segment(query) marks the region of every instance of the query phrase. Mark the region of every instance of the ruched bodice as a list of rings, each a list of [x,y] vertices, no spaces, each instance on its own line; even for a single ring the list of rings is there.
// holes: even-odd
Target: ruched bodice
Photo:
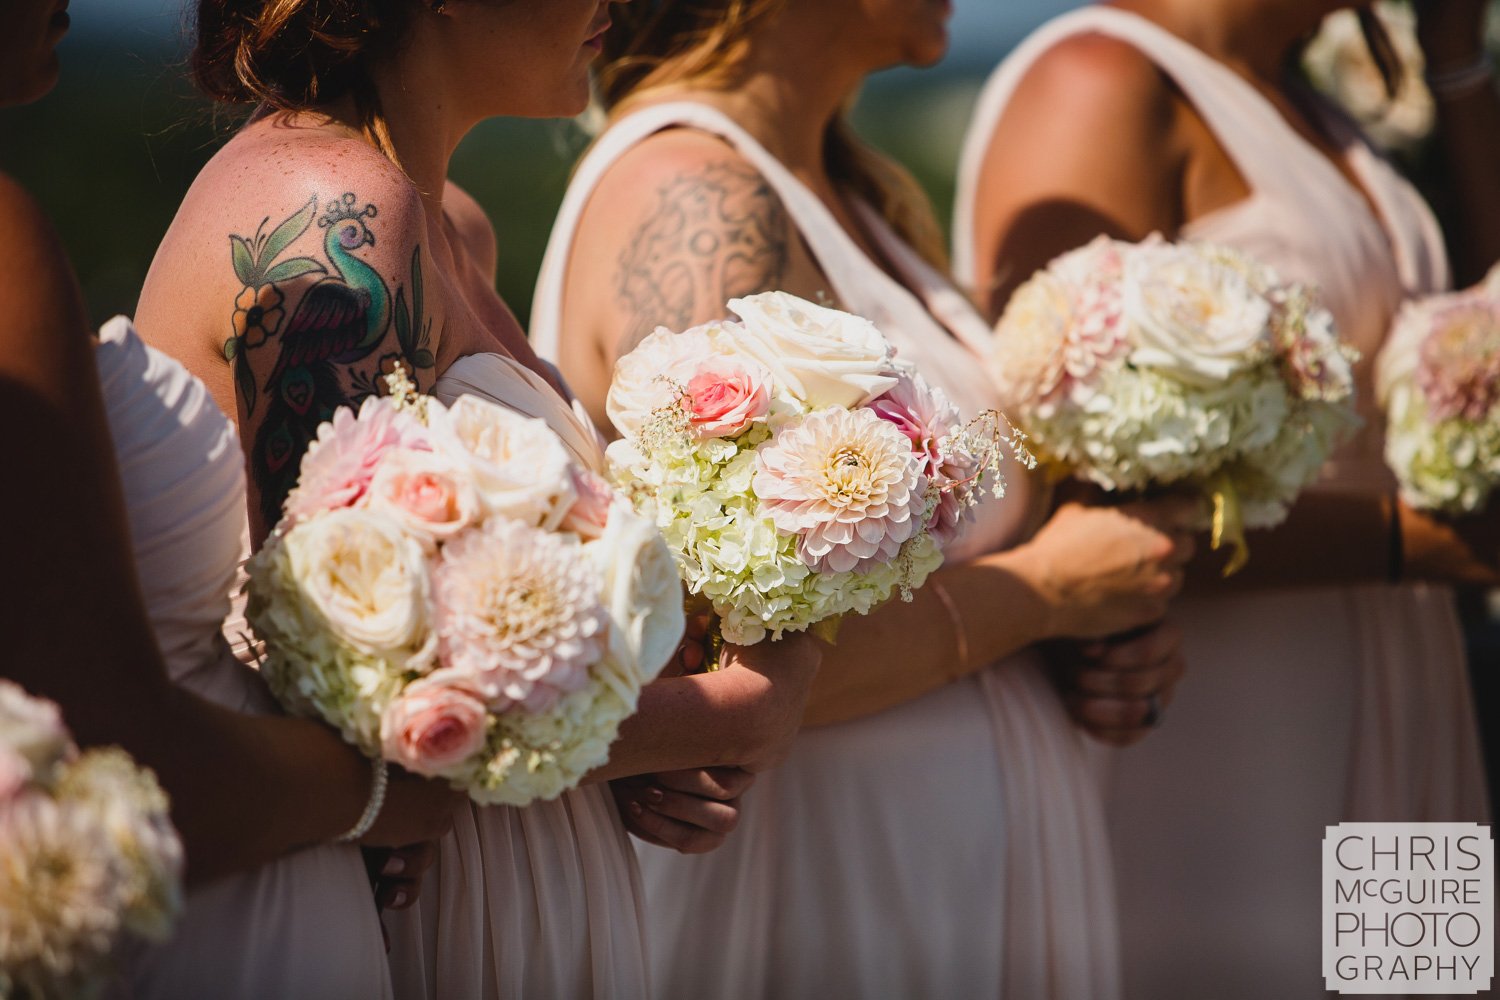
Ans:
[[[243,460],[234,427],[213,402],[202,383],[173,360],[142,343],[124,317],[114,319],[101,330],[98,367],[128,511],[132,541],[143,597],[171,679],[199,694],[235,710],[267,711],[273,704],[258,675],[225,657],[220,628],[230,610],[230,597],[245,543]]]
[[[235,659],[221,634],[245,543],[243,461],[234,429],[201,384],[174,360],[144,344],[124,317],[104,326],[96,358],[124,493],[137,571],[149,617],[172,680],[204,697],[237,711],[275,712],[275,703],[256,672]],[[145,951],[132,964],[128,996],[166,1000],[213,997],[217,1000],[388,998],[390,989],[373,902],[359,854],[354,847],[323,847],[300,851],[246,873],[229,876],[191,891],[175,937],[166,945]]]

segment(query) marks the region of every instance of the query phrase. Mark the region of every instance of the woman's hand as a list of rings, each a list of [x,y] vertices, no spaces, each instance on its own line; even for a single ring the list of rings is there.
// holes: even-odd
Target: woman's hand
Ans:
[[[1043,603],[1046,612],[1045,635],[1054,638],[1102,638],[1160,621],[1165,616],[1170,599],[1181,589],[1184,568],[1196,548],[1190,529],[1200,513],[1199,499],[1175,496],[1116,507],[1093,507],[1071,502],[1061,505],[1034,539],[1014,551],[1014,562]]]
[[[1122,642],[1068,643],[1053,644],[1047,651],[1066,705],[1075,723],[1099,741],[1124,747],[1141,741],[1160,723],[1163,711],[1172,702],[1175,690],[1185,671],[1181,629],[1166,622],[1140,636]]]
[[[422,778],[391,766],[384,805],[370,831],[360,840],[378,909],[404,909],[417,901],[422,877],[438,857],[438,840],[452,828],[454,813],[465,797],[440,780]]]
[[[812,682],[822,661],[824,645],[808,633],[788,634],[779,641],[766,640],[752,646],[723,645],[720,655],[721,670],[744,670],[759,676],[760,690],[753,707],[755,733],[754,750],[738,765],[751,773],[768,770],[784,760],[801,725]]]
[[[441,780],[424,778],[411,774],[392,765],[383,806],[373,825],[360,842],[364,847],[401,848],[418,843],[438,840],[452,828],[454,814],[466,797]]]
[[[685,854],[705,853],[721,847],[738,823],[741,797],[754,782],[755,775],[740,768],[716,767],[638,776],[612,781],[610,787],[627,830],[644,841]]]

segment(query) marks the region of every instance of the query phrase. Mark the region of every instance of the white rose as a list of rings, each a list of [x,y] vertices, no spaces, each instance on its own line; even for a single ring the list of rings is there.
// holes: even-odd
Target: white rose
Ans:
[[[1272,349],[1272,304],[1252,288],[1244,273],[1192,246],[1162,244],[1143,244],[1132,251],[1126,261],[1122,308],[1136,345],[1130,360],[1136,367],[1151,368],[1185,382],[1202,385],[1219,382],[1262,361]]]
[[[301,595],[344,643],[363,654],[383,657],[411,653],[424,647],[428,639],[428,564],[420,542],[406,533],[395,519],[375,511],[356,509],[335,510],[297,526],[281,538],[282,555]]]
[[[448,411],[449,430],[467,455],[482,505],[492,514],[514,519],[533,527],[554,530],[575,501],[570,470],[572,463],[567,449],[543,420],[526,417],[478,397],[467,394],[456,401]]]
[[[684,632],[683,587],[672,556],[656,527],[634,512],[625,501],[615,500],[602,537],[585,545],[583,550],[601,573],[601,600],[610,619],[608,660],[618,675],[610,678],[608,670],[599,671],[628,704],[634,705],[638,688],[656,677],[674,653]]]
[[[620,433],[628,437],[637,436],[656,410],[671,403],[702,361],[725,352],[726,346],[741,338],[738,324],[712,323],[676,333],[662,326],[617,360],[606,403],[607,414]],[[726,327],[732,328],[725,337]]]
[[[783,292],[772,292],[731,300],[728,307],[743,319],[744,330],[735,347],[770,370],[784,389],[811,408],[834,407],[854,409],[885,393],[897,383],[892,371],[893,347],[872,323],[854,315],[822,307]]]

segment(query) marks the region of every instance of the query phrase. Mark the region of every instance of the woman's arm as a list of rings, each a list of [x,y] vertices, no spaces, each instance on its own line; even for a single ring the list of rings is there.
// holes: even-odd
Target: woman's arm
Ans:
[[[977,261],[991,291],[990,312],[996,319],[1013,289],[1050,260],[1102,233],[1136,241],[1154,230],[1175,238],[1186,219],[1220,207],[1236,192],[1204,177],[1203,156],[1187,156],[1187,135],[1206,142],[1219,157],[1215,141],[1149,60],[1127,44],[1107,38],[1083,36],[1066,41],[1044,55],[1022,81],[991,139],[979,188],[975,221]],[[1287,522],[1273,531],[1249,533],[1253,556],[1245,570],[1225,582],[1220,555],[1204,552],[1189,573],[1196,588],[1243,588],[1384,581],[1390,578],[1390,500],[1317,492],[1302,495]],[[1475,519],[1450,525],[1404,507],[1396,511],[1404,534],[1406,577],[1473,583],[1495,569],[1495,548],[1474,547],[1487,529]]]
[[[805,722],[816,725],[863,716],[910,700],[1038,640],[1059,635],[1103,635],[1159,618],[1178,581],[1176,566],[1183,557],[1166,535],[1119,511],[1087,512],[1075,506],[1030,546],[940,571],[910,604],[892,600],[868,616],[848,618],[817,675]],[[608,359],[658,322],[678,330],[723,316],[728,297],[785,287],[812,296],[829,284],[802,247],[778,199],[751,166],[723,142],[692,132],[661,135],[636,147],[602,181],[583,216],[569,275],[563,328],[586,349],[565,347],[564,362],[583,366],[589,358]],[[591,411],[602,412],[607,382],[602,364],[596,373]],[[952,614],[962,619],[967,650],[961,666]],[[591,295],[589,289],[614,288],[615,295]],[[649,708],[640,717],[642,729],[651,726]],[[670,288],[678,295],[653,294]]]
[[[186,842],[190,879],[202,880],[269,861],[296,848],[328,841],[352,826],[364,808],[370,782],[368,762],[324,727],[301,720],[246,716],[213,706],[171,685],[165,674],[142,604],[129,545],[123,502],[84,312],[68,260],[39,209],[11,180],[0,177],[0,243],[6,259],[0,270],[0,298],[7,306],[7,322],[0,324],[0,419],[14,430],[7,454],[13,487],[0,492],[0,522],[14,526],[7,548],[8,580],[0,607],[0,629],[6,637],[4,674],[32,692],[56,700],[77,738],[85,745],[118,744],[157,773],[172,799],[172,816]],[[393,846],[440,834],[448,816],[430,809],[388,810],[376,839]],[[411,789],[395,793],[414,807]]]
[[[1064,504],[1032,540],[1016,548],[938,570],[908,604],[893,599],[863,618],[848,620],[814,684],[805,724],[819,725],[851,720],[905,703],[1033,644],[1059,638],[1098,639],[1160,621],[1182,583],[1182,570],[1195,548],[1185,529],[1196,512],[1192,501],[1174,499],[1113,509]]]

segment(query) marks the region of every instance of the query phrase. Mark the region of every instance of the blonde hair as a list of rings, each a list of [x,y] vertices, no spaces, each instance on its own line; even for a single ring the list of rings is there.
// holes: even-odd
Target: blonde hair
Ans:
[[[655,90],[684,85],[723,87],[732,84],[748,54],[753,32],[780,12],[788,0],[642,0],[614,12],[616,24],[606,36],[604,56],[597,75],[599,97],[611,116]],[[906,169],[859,138],[850,123],[847,106],[830,122],[825,137],[825,168],[832,179],[870,204],[908,244],[933,266],[945,271],[948,263],[943,235],[926,193]]]

